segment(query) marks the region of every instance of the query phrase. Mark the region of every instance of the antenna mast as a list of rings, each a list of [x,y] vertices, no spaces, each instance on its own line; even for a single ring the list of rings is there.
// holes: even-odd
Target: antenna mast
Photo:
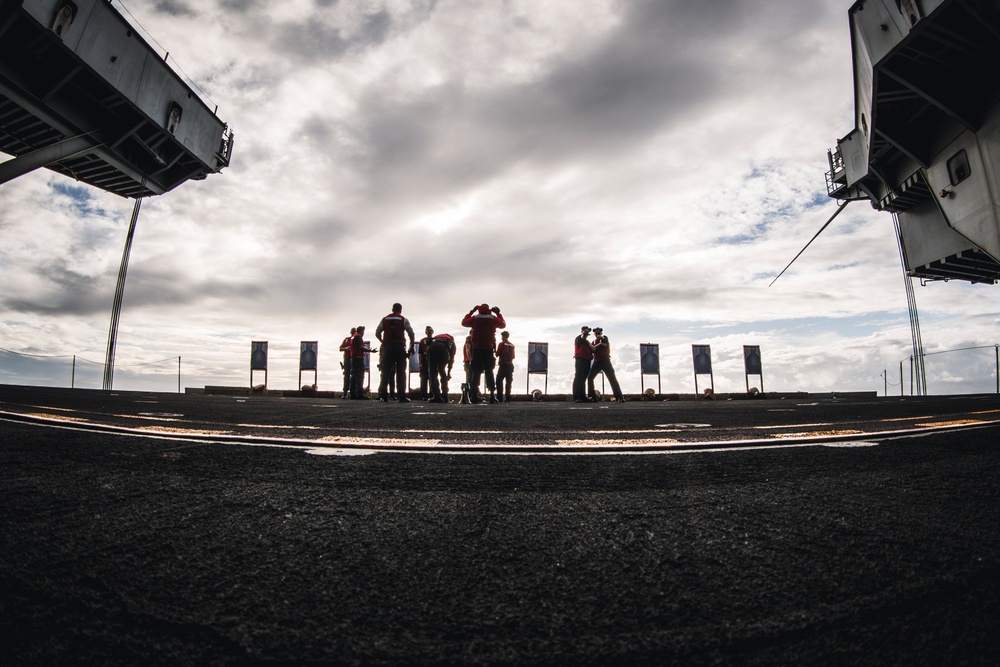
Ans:
[[[898,214],[893,210],[892,215],[894,223],[908,305],[912,345],[912,367],[915,377],[915,395],[927,395],[924,351],[922,343],[917,305],[913,285],[913,279],[909,274],[906,267],[904,242],[901,233]]]

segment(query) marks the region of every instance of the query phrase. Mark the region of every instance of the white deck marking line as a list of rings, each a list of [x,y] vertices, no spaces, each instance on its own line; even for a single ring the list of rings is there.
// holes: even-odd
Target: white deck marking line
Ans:
[[[896,438],[1000,425],[1000,420],[993,420],[881,432],[860,432],[856,434],[811,436],[792,438],[689,442],[672,442],[664,440],[635,445],[611,444],[557,445],[529,445],[454,443],[397,443],[375,444],[354,439],[336,443],[334,449],[367,450],[400,453],[464,453],[489,455],[597,454],[662,453],[688,451],[729,450],[736,448],[769,448],[777,446],[812,446],[875,440],[880,441]],[[5,421],[86,432],[213,444],[284,447],[303,449],[315,449],[324,443],[318,440],[271,438],[227,434],[186,432],[179,434],[161,430],[127,428],[90,422],[72,421],[0,411],[0,421]]]
[[[320,430],[321,427],[304,425],[284,425],[258,424],[241,423],[233,425],[242,428],[255,428],[281,430],[293,430],[297,429],[302,430]]]
[[[831,429],[824,431],[814,431],[783,433],[773,433],[772,437],[780,439],[786,439],[793,438],[797,439],[813,437],[834,436],[839,436],[862,435],[862,431],[851,429]]]
[[[916,424],[916,426],[923,427],[937,427],[944,426],[973,424],[982,423],[982,420],[968,419],[958,419],[956,420],[939,421]]]

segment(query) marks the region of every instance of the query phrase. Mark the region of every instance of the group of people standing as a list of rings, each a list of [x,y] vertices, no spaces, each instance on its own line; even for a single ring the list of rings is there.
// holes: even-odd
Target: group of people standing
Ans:
[[[599,400],[596,394],[594,382],[599,374],[604,373],[618,402],[624,402],[625,399],[618,382],[610,358],[610,341],[603,333],[603,329],[599,327],[591,328],[584,325],[574,342],[575,373],[573,384],[573,401],[579,403]],[[588,340],[591,330],[594,334],[594,341]]]
[[[384,402],[395,400],[405,404],[411,400],[407,395],[409,359],[417,348],[421,382],[420,397],[434,402],[447,403],[450,380],[457,350],[454,337],[447,333],[435,335],[432,327],[427,326],[418,348],[412,325],[402,313],[402,304],[394,303],[391,313],[382,318],[374,333],[381,346],[381,350],[374,349],[364,340],[365,326],[351,328],[351,334],[343,340],[340,349],[344,356],[344,379],[343,398],[364,399],[365,354],[379,352],[380,379],[377,400]],[[482,304],[473,308],[462,320],[462,326],[471,329],[465,344],[465,370],[470,402],[477,403],[486,400],[479,395],[479,387],[484,372],[490,403],[499,403],[495,388],[506,380],[506,401],[510,399],[513,370],[514,346],[509,341],[509,333],[504,331],[500,345],[496,341],[496,330],[507,325],[498,307]],[[500,361],[500,369],[495,379],[493,373],[497,357]]]
[[[343,340],[340,349],[344,356],[344,379],[343,398],[364,399],[365,354],[379,352],[380,379],[377,400],[384,402],[394,400],[408,404],[409,359],[417,349],[421,382],[420,397],[433,402],[448,403],[449,383],[458,350],[454,337],[447,333],[435,335],[433,327],[425,327],[425,336],[417,343],[411,323],[402,313],[402,304],[394,303],[390,313],[381,319],[375,330],[375,337],[381,344],[381,350],[372,349],[364,339],[365,326],[351,328],[351,334]],[[499,307],[482,304],[473,307],[461,320],[461,326],[470,329],[462,350],[467,383],[463,387],[470,403],[497,403],[510,401],[516,347],[509,341],[509,332],[503,330],[499,344],[496,339],[497,330],[507,326]],[[574,343],[575,373],[573,384],[574,402],[597,401],[594,379],[604,372],[617,401],[625,402],[610,359],[610,342],[600,327],[583,326]],[[488,398],[481,395],[480,388],[484,376]],[[595,339],[588,339],[592,331]]]

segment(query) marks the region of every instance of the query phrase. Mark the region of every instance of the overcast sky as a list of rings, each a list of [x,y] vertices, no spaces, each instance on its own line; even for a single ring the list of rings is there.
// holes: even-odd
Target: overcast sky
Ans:
[[[270,341],[270,387],[297,386],[299,341],[319,340],[319,389],[340,388],[339,343],[353,325],[375,326],[398,300],[419,334],[426,325],[464,337],[459,321],[475,303],[500,306],[518,351],[514,389],[524,391],[528,341],[550,343],[549,392],[570,391],[573,340],[581,325],[604,326],[624,391],[639,392],[639,343],[659,343],[663,392],[693,392],[691,344],[711,344],[716,392],[745,391],[742,345],[761,346],[765,391],[883,391],[886,369],[892,394],[899,394],[899,363],[911,355],[906,295],[891,219],[862,202],[851,204],[774,286],[768,284],[837,208],[825,191],[826,151],[854,127],[848,0],[552,0],[198,0],[127,0],[130,13],[204,93],[237,135],[231,167],[143,203],[131,257],[118,338],[115,388],[177,391],[177,356],[184,387],[249,384],[250,341]],[[99,388],[116,277],[133,204],[43,169],[0,188],[0,383],[70,385],[72,355],[77,355],[76,386]],[[995,346],[1000,340],[999,287],[950,282],[915,287],[924,339],[930,393],[996,391]]]

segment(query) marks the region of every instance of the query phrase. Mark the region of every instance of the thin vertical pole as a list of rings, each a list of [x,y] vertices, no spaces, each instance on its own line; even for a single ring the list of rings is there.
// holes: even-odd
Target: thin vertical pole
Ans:
[[[181,391],[181,356],[178,356],[178,392],[180,395]]]
[[[135,202],[123,252],[113,304],[111,323],[109,329],[103,384],[103,390],[111,390],[113,385],[114,360],[119,320],[130,253],[142,199],[140,195]],[[145,188],[146,180],[143,176],[141,189]]]
[[[995,345],[997,381],[997,393],[1000,394],[1000,344]]]
[[[903,369],[903,365],[902,360],[899,365],[900,367],[900,393],[901,397],[904,396],[904,388]]]
[[[75,388],[75,373],[76,359],[76,355],[73,355],[72,367],[71,376],[71,388]]]
[[[920,328],[918,310],[911,278],[906,268],[905,251],[898,215],[893,211],[892,215],[894,223],[908,306],[910,323],[912,345],[916,375],[916,394],[923,396],[927,395],[927,387],[925,357]]]

